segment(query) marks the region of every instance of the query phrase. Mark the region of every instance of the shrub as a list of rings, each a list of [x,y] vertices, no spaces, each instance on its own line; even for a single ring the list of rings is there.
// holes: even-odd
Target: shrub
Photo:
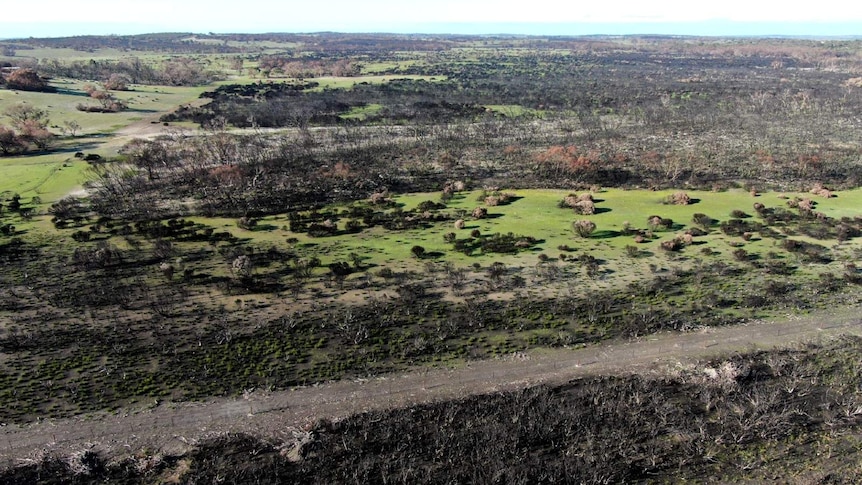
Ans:
[[[456,230],[459,230],[464,229],[465,225],[465,221],[463,219],[459,219],[455,221],[454,226]]]
[[[127,75],[117,73],[113,73],[103,84],[105,89],[109,90],[118,91],[128,91],[128,85],[131,81]]]
[[[572,223],[573,229],[577,235],[583,238],[587,238],[594,232],[596,228],[596,224],[589,220],[578,220]]]
[[[388,197],[386,192],[378,192],[372,194],[369,199],[369,202],[374,205],[389,205],[392,201]]]
[[[246,255],[240,255],[235,258],[232,263],[231,267],[232,273],[236,276],[240,278],[250,278],[253,268],[253,264],[251,259]]]
[[[585,193],[580,195],[570,194],[559,202],[558,206],[562,208],[573,208],[578,215],[591,215],[595,213],[595,204],[591,193]]]
[[[741,236],[746,232],[756,232],[762,229],[763,225],[755,222],[750,222],[740,219],[732,219],[727,221],[723,221],[719,226],[721,231],[728,236]]]
[[[591,200],[581,200],[576,203],[574,207],[575,213],[581,215],[594,215],[596,208],[594,202]]]
[[[696,224],[705,230],[717,222],[713,219],[705,214],[701,213],[695,213],[692,217],[692,223]]]
[[[664,203],[674,205],[688,205],[691,203],[691,199],[687,192],[679,191],[672,194],[665,198]]]
[[[660,229],[668,230],[672,229],[674,222],[671,218],[663,218],[654,214],[653,216],[648,217],[647,222],[649,228],[654,231]]]
[[[796,197],[787,201],[787,205],[791,208],[796,208],[802,211],[812,211],[816,203],[808,198],[802,198]]]
[[[175,270],[174,266],[168,263],[164,262],[159,265],[159,269],[166,279],[170,281],[173,277]]]
[[[462,181],[452,181],[448,182],[444,185],[443,192],[451,193],[464,191],[466,188],[466,184]]]
[[[247,216],[243,216],[237,220],[237,226],[243,229],[247,230],[251,230],[257,225],[257,220],[253,218]]]
[[[474,219],[483,219],[488,216],[487,215],[487,209],[483,207],[476,207],[472,212],[471,214]]]
[[[85,242],[90,240],[90,232],[84,231],[75,231],[71,236],[74,241],[79,242]]]
[[[358,220],[350,219],[345,224],[345,231],[349,233],[356,233],[361,232],[362,228],[361,224]]]
[[[833,196],[832,192],[821,183],[816,183],[810,191],[811,194],[817,195],[821,197],[828,198],[834,197]]]
[[[678,251],[683,248],[684,244],[679,238],[675,238],[668,240],[662,241],[660,244],[661,249],[668,251]]]
[[[420,259],[424,256],[426,252],[425,248],[419,245],[414,245],[411,249],[411,253],[415,258]]]
[[[421,202],[417,207],[418,212],[434,211],[443,209],[447,208],[445,204],[438,203],[428,200]]]

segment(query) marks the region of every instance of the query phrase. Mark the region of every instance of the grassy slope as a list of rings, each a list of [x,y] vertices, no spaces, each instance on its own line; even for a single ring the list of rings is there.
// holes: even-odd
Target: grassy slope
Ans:
[[[81,126],[75,138],[63,137],[56,140],[54,151],[50,153],[0,158],[0,192],[8,191],[21,194],[24,199],[38,195],[47,203],[60,198],[79,187],[84,180],[83,172],[87,164],[72,157],[78,151],[98,153],[104,156],[115,155],[116,151],[127,140],[114,137],[114,132],[133,123],[149,119],[157,119],[160,114],[170,111],[181,104],[195,102],[205,87],[132,86],[132,90],[125,92],[115,92],[116,97],[127,102],[130,109],[119,113],[87,113],[76,110],[77,104],[96,104],[83,92],[84,82],[59,79],[51,83],[59,92],[46,93],[0,90],[0,114],[9,107],[21,103],[31,104],[47,111],[51,131],[59,135],[65,122],[75,121]],[[9,120],[0,116],[0,123],[7,125]]]

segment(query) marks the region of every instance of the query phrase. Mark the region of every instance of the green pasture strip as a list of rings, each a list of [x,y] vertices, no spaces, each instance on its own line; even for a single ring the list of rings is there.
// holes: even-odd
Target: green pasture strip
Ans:
[[[11,106],[24,103],[36,106],[46,111],[51,131],[60,135],[65,123],[76,122],[80,127],[75,135],[79,137],[90,135],[101,135],[115,131],[137,121],[147,118],[157,119],[160,114],[171,111],[181,104],[195,102],[206,87],[178,87],[133,85],[130,91],[114,92],[115,97],[128,103],[128,110],[116,113],[96,113],[84,112],[77,109],[78,105],[98,105],[84,91],[84,82],[66,79],[53,81],[52,85],[59,90],[54,93],[46,93],[0,90],[0,114]],[[0,116],[0,124],[8,125],[8,119],[4,116]]]
[[[385,107],[379,104],[369,104],[364,106],[356,106],[352,108],[346,113],[339,117],[343,119],[348,119],[363,120],[370,116],[377,114]]]
[[[754,198],[742,189],[723,192],[686,191],[697,203],[684,206],[667,205],[661,202],[674,190],[660,191],[607,189],[595,194],[597,214],[590,216],[578,216],[572,210],[557,207],[558,202],[571,192],[560,190],[529,189],[509,191],[519,198],[507,205],[488,207],[489,219],[474,220],[468,215],[475,207],[484,206],[477,199],[481,191],[458,193],[443,210],[453,215],[460,209],[467,212],[465,229],[456,230],[452,221],[436,223],[430,227],[405,230],[388,230],[381,227],[365,228],[359,233],[315,238],[285,230],[289,223],[285,215],[271,216],[261,219],[258,224],[266,229],[246,230],[237,227],[235,218],[188,218],[261,245],[286,246],[289,237],[299,240],[294,246],[299,254],[320,257],[324,263],[347,260],[351,253],[359,255],[368,264],[413,269],[428,261],[447,261],[461,267],[479,263],[483,266],[495,261],[521,267],[536,265],[542,252],[556,261],[561,253],[574,257],[586,253],[605,261],[606,267],[626,276],[633,271],[646,272],[650,263],[666,264],[671,258],[677,262],[714,258],[732,259],[732,251],[741,247],[753,255],[765,259],[769,253],[777,253],[789,258],[774,239],[755,237],[748,241],[725,235],[715,226],[708,235],[694,238],[697,244],[669,254],[659,248],[661,241],[671,239],[693,227],[692,216],[696,213],[703,213],[718,221],[730,220],[732,210],[741,210],[753,216],[750,220],[758,221],[752,206],[757,201],[769,207],[786,207],[786,197],[810,195],[767,193]],[[511,233],[535,238],[541,241],[536,247],[513,254],[483,254],[478,251],[469,256],[453,250],[452,245],[444,241],[444,233],[455,232],[458,239],[467,238],[474,229],[484,236]],[[860,215],[858,202],[862,197],[862,189],[838,193],[836,198],[818,199],[817,209],[832,217]],[[647,229],[647,217],[655,215],[674,220],[674,230],[656,230],[656,239],[637,244],[632,236],[619,235],[627,221],[632,228]],[[426,200],[439,201],[440,193],[401,194],[393,199],[407,212]],[[590,219],[598,226],[592,237],[582,238],[576,236],[570,226],[577,219]],[[433,256],[419,261],[411,255],[411,247],[421,245]],[[637,246],[646,257],[632,259],[626,255],[626,246]],[[820,241],[801,235],[792,238],[831,247],[835,241]],[[709,248],[715,256],[702,256],[703,248]],[[559,246],[569,246],[573,251],[560,251]],[[346,218],[337,223],[343,229]]]
[[[363,63],[362,68],[362,73],[365,75],[372,75],[389,72],[393,70],[404,69],[417,66],[426,66],[427,62],[422,60],[413,59],[409,60],[399,60],[376,62],[371,62]]]
[[[34,196],[38,196],[46,203],[54,201],[79,188],[85,179],[84,173],[88,166],[87,162],[72,157],[70,153],[54,153],[50,154],[0,158],[0,192],[18,193],[23,199],[28,200]]]

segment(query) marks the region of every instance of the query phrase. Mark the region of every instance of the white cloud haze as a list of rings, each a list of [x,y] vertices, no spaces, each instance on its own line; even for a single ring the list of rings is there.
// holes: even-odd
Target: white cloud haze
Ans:
[[[831,22],[862,22],[862,4],[835,0],[823,0],[818,2],[729,0],[717,2],[697,2],[678,0],[640,1],[630,0],[586,1],[520,0],[445,0],[418,2],[399,0],[328,0],[324,1],[228,0],[84,0],[73,2],[66,0],[42,0],[38,2],[11,2],[0,9],[0,26],[14,36],[30,29],[33,35],[48,35],[52,26],[68,30],[78,24],[83,35],[96,24],[107,30],[116,25],[117,33],[124,33],[138,26],[138,31],[247,32],[296,31],[303,32],[327,30],[356,31],[409,31],[417,26],[434,24],[585,23],[627,23],[692,22],[712,20],[724,20],[736,22],[789,22],[808,23]],[[9,36],[6,31],[0,30],[0,38]]]

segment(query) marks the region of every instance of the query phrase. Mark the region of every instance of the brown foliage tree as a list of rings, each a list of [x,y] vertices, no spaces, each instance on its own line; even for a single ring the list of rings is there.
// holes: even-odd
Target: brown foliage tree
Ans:
[[[43,124],[36,120],[28,120],[20,124],[19,128],[20,132],[19,137],[25,141],[33,144],[41,150],[47,149],[50,145],[51,140],[54,138],[54,134],[47,130]]]
[[[9,155],[19,153],[26,150],[27,145],[25,141],[20,138],[14,130],[1,126],[0,127],[0,155]]]
[[[127,91],[130,80],[128,76],[123,74],[113,73],[103,84],[106,90],[121,91]]]
[[[28,68],[22,68],[14,71],[7,77],[6,82],[9,89],[15,89],[25,91],[49,91],[50,89],[47,81],[38,74],[35,70]]]

